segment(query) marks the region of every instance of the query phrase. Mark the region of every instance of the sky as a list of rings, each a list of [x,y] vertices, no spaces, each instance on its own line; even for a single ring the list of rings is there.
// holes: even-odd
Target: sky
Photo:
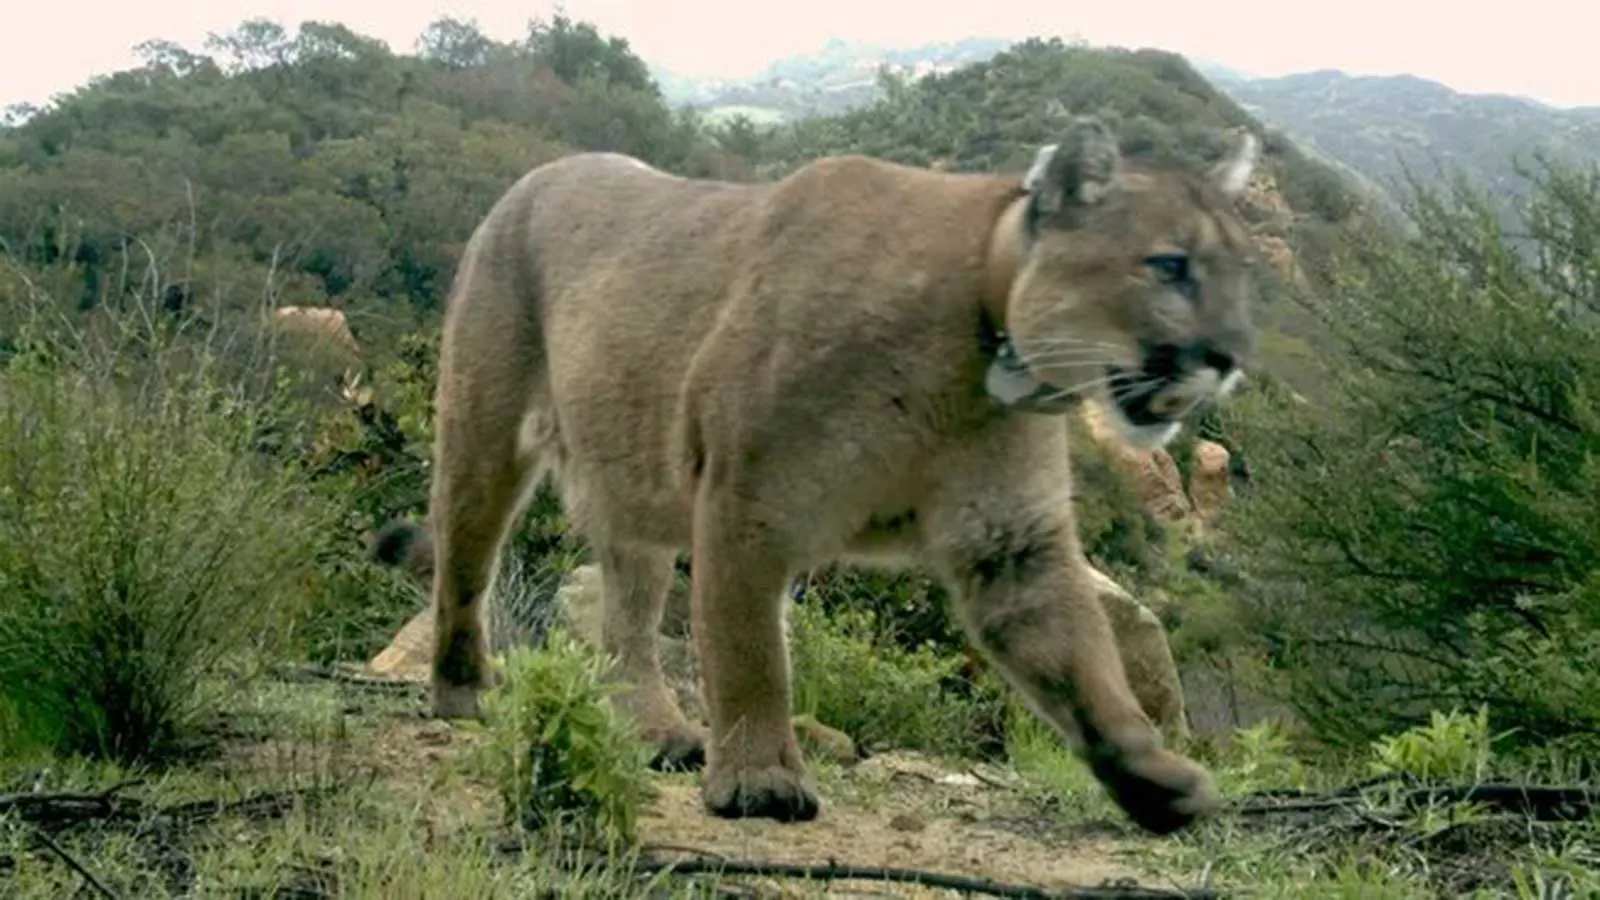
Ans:
[[[1356,74],[1411,73],[1466,92],[1518,94],[1557,106],[1600,105],[1600,68],[1593,63],[1595,35],[1600,32],[1600,4],[1575,0],[1524,0],[1480,5],[1439,0],[1321,0],[1298,8],[1284,0],[1161,0],[1038,3],[1021,0],[812,0],[765,3],[749,0],[565,0],[566,14],[626,39],[645,60],[683,75],[737,77],[753,74],[775,58],[814,51],[831,37],[902,47],[966,37],[1058,36],[1103,45],[1159,47],[1259,76],[1332,68]],[[201,2],[104,0],[14,1],[0,30],[0,108],[19,102],[40,103],[95,76],[137,64],[131,48],[147,38],[165,38],[199,51],[208,32],[227,32],[247,18],[266,17],[291,28],[306,19],[337,21],[406,53],[428,22],[444,15],[476,20],[483,31],[501,40],[521,36],[528,19],[551,14],[551,0],[455,0],[208,0]]]

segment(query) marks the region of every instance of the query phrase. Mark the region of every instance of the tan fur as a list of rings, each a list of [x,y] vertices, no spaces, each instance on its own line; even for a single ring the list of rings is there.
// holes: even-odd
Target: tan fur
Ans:
[[[538,168],[517,182],[489,212],[466,248],[443,326],[430,523],[437,618],[432,704],[439,717],[474,717],[489,671],[481,608],[504,535],[539,477],[552,473],[569,515],[594,546],[604,585],[603,642],[632,686],[622,703],[663,750],[689,760],[705,749],[704,802],[717,815],[807,819],[819,811],[792,725],[782,593],[795,574],[836,559],[925,565],[951,585],[956,613],[973,641],[1081,755],[1133,820],[1156,832],[1180,827],[1215,803],[1205,770],[1167,748],[1134,697],[1072,521],[1065,423],[987,389],[995,329],[1005,329],[1030,371],[1010,383],[1037,384],[1046,394],[1106,396],[1107,364],[1150,369],[1152,343],[1191,351],[1181,372],[1140,393],[1144,410],[1169,416],[1125,429],[1146,444],[1171,438],[1171,419],[1223,394],[1223,372],[1195,363],[1249,351],[1245,233],[1227,203],[1254,163],[1252,142],[1207,178],[1123,163],[1103,126],[1082,120],[1024,178],[931,172],[855,156],[817,160],[778,182],[746,185],[676,179],[614,154],[578,154]],[[702,671],[710,735],[685,720],[660,676],[658,633],[678,549],[692,556],[691,629]],[[1196,302],[1158,281],[1146,255],[1184,250],[1203,289]],[[1030,203],[1038,213],[1036,233],[1025,231]]]

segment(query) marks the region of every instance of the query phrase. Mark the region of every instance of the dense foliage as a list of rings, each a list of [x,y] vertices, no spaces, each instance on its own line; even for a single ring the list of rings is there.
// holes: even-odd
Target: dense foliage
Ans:
[[[307,22],[294,35],[269,22],[253,21],[211,41],[204,56],[162,41],[141,44],[144,66],[103,77],[0,134],[0,237],[13,259],[35,266],[70,260],[75,268],[72,294],[84,309],[134,291],[114,261],[123,245],[138,245],[163,263],[158,274],[174,305],[208,310],[246,307],[259,302],[264,289],[282,304],[329,304],[370,313],[361,325],[436,309],[465,238],[495,197],[530,167],[575,149],[619,149],[673,170],[716,174],[721,157],[688,120],[669,112],[641,61],[619,40],[601,38],[591,27],[559,18],[532,24],[524,41],[498,44],[457,20],[439,20],[420,38],[418,55],[402,55],[339,25]]]
[[[1344,257],[1338,291],[1317,304],[1337,344],[1325,360],[1330,393],[1317,405],[1264,394],[1256,407],[1233,411],[1235,433],[1256,459],[1257,488],[1227,526],[1259,581],[1248,597],[1300,709],[1325,735],[1362,737],[1426,719],[1430,709],[1487,705],[1495,727],[1516,729],[1518,742],[1592,741],[1600,726],[1600,512],[1600,406],[1593,387],[1600,382],[1600,174],[1552,168],[1530,176],[1531,208],[1515,232],[1501,226],[1490,198],[1464,187],[1449,195],[1420,190],[1409,212],[1418,229],[1409,239],[1388,235],[1353,243]],[[1537,252],[1521,252],[1526,237]]]

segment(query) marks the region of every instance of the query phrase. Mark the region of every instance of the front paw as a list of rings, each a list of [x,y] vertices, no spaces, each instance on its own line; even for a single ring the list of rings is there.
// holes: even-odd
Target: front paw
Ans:
[[[713,814],[723,818],[768,818],[783,822],[810,821],[816,817],[820,808],[819,801],[804,772],[776,763],[758,767],[740,767],[713,764],[705,773],[702,789],[704,806]]]
[[[1152,749],[1143,753],[1118,756],[1107,754],[1091,764],[1095,774],[1116,802],[1137,825],[1157,835],[1166,835],[1186,827],[1218,808],[1220,800],[1209,773],[1195,762],[1165,749]]]

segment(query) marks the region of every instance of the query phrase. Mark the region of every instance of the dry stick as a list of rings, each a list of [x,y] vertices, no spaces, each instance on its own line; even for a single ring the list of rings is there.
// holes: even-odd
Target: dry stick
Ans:
[[[834,881],[863,880],[913,884],[988,896],[1034,900],[1218,900],[1222,895],[1210,890],[1188,891],[1135,887],[1068,887],[1054,890],[918,869],[841,864],[831,861],[825,865],[813,865],[697,858],[677,861],[645,860],[630,864],[602,862],[602,865],[621,865],[641,873],[685,876],[707,874],[730,876],[782,877]]]
[[[133,797],[116,797],[115,793],[133,782],[129,782],[100,793],[34,792],[0,795],[0,816],[14,811],[20,820],[37,826],[43,821],[79,822],[90,819],[108,819],[134,814],[149,815],[179,824],[194,825],[228,814],[240,814],[250,817],[269,817],[284,813],[295,800],[311,801],[338,789],[337,785],[259,792],[231,801],[216,799],[188,801],[161,807],[154,807]]]
[[[1501,784],[1484,784],[1471,786],[1423,787],[1409,789],[1397,795],[1396,800],[1410,809],[1432,803],[1486,803],[1510,812],[1522,812],[1541,820],[1580,818],[1600,806],[1600,788]],[[1254,816],[1353,808],[1365,802],[1360,795],[1341,791],[1327,796],[1299,798],[1275,802],[1251,802],[1234,807],[1235,815]]]
[[[104,818],[114,814],[119,803],[139,804],[134,798],[120,798],[115,795],[128,788],[143,783],[139,778],[118,783],[100,792],[25,792],[0,795],[0,816],[16,810],[24,821],[34,822],[54,812],[60,819]]]
[[[43,828],[35,827],[36,836],[48,849],[82,877],[88,885],[94,888],[100,895],[108,900],[118,900],[118,896],[94,874],[56,842]]]

